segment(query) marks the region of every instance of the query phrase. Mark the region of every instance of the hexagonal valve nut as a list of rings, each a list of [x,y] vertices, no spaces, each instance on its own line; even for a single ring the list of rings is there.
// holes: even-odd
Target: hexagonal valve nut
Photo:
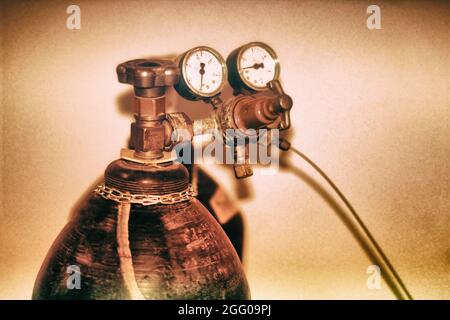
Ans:
[[[140,118],[138,119],[156,120],[164,117],[165,113],[165,96],[158,97],[154,98],[145,98],[136,96],[135,99],[134,109],[134,113]]]
[[[140,126],[135,124],[137,123],[132,123],[131,129],[132,144],[136,151],[143,152],[148,152],[153,151],[157,153],[161,153],[164,147],[164,129],[161,125],[151,126]]]

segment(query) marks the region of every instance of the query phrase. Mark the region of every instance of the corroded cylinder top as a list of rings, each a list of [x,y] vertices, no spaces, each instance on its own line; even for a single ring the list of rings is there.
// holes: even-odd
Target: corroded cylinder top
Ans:
[[[133,194],[147,194],[160,195],[182,191],[188,188],[189,184],[189,175],[188,171],[182,164],[170,162],[157,164],[143,164],[119,159],[111,163],[105,170],[105,184],[106,186],[115,188],[123,192],[129,192]]]

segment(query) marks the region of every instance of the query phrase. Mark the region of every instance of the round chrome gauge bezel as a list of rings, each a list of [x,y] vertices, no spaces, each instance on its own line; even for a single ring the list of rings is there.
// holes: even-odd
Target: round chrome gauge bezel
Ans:
[[[243,54],[248,50],[253,47],[259,47],[266,51],[270,56],[274,63],[274,76],[272,80],[278,80],[280,73],[280,66],[278,58],[275,52],[271,47],[264,43],[260,42],[251,42],[239,48],[237,54],[234,68],[235,67],[240,79],[245,86],[250,89],[256,91],[262,91],[267,89],[267,83],[263,86],[258,86],[251,82],[247,80],[243,73],[245,71],[241,68],[240,64]]]
[[[185,98],[197,100],[195,99],[209,98],[213,97],[221,93],[224,87],[227,80],[228,75],[226,62],[219,52],[212,48],[207,46],[199,46],[189,50],[181,57],[179,65],[184,84],[193,96]],[[198,90],[191,84],[187,78],[187,66],[186,62],[188,61],[190,57],[200,51],[207,51],[217,59],[221,66],[222,76],[220,80],[220,83],[216,90],[208,93]]]

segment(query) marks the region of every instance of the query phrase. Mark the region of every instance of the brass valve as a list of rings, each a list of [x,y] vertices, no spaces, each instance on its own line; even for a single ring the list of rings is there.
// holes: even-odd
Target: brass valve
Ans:
[[[233,112],[234,116],[234,120],[236,127],[244,133],[249,129],[272,128],[274,123],[280,124],[278,128],[283,130],[289,128],[290,124],[289,116],[289,112],[293,104],[291,97],[285,94],[278,79],[268,82],[268,87],[275,95],[268,96],[254,97],[250,95],[241,97],[236,100]]]
[[[281,120],[278,128],[281,130],[285,130],[290,128],[291,124],[290,117],[290,111],[293,105],[293,101],[291,97],[285,93],[281,85],[280,81],[276,80],[271,80],[267,85],[270,90],[275,94],[278,100],[275,106],[277,107],[273,111],[281,115]]]
[[[195,124],[183,113],[165,114],[165,92],[167,87],[178,83],[180,76],[180,69],[173,61],[154,59],[136,59],[121,64],[116,68],[119,82],[133,85],[135,94],[134,116],[136,120],[131,126],[131,140],[130,147],[135,150],[123,149],[122,158],[133,161],[148,163],[163,162],[173,160],[170,152],[175,145],[183,141],[191,140],[193,135],[202,133],[204,125],[208,128],[218,128],[222,133],[226,141],[233,143],[235,148],[234,153],[235,160],[234,167],[236,178],[244,178],[252,175],[253,171],[249,164],[248,145],[239,145],[234,141],[234,137],[228,136],[227,129],[234,129],[239,136],[250,137],[255,135],[255,130],[264,129],[278,129],[283,130],[289,128],[290,124],[289,112],[292,107],[292,100],[283,90],[279,80],[268,81],[266,95],[256,97],[252,94],[242,94],[223,103],[218,95],[208,100],[215,108],[214,117],[209,121],[201,120],[202,126],[198,127],[199,121]]]
[[[179,79],[179,68],[171,61],[154,59],[150,60],[144,59],[137,59],[120,64],[116,69],[119,82],[133,85],[135,94],[134,115],[136,121],[131,124],[131,139],[130,146],[135,150],[130,159],[155,161],[157,159],[164,159],[164,151],[171,143],[170,139],[171,135],[171,126],[164,123],[166,119],[165,104],[166,103],[164,95],[167,87],[175,85]],[[130,158],[129,152],[126,152],[126,158]]]
[[[255,135],[255,130],[262,129],[275,129],[284,130],[290,128],[290,119],[289,112],[293,106],[293,102],[290,96],[286,94],[278,80],[272,80],[267,85],[270,95],[265,95],[257,97],[250,95],[240,95],[231,99],[221,106],[216,112],[216,120],[226,140],[230,141],[230,137],[225,136],[228,129],[236,129],[241,135],[249,137]],[[240,179],[251,176],[253,172],[248,161],[249,158],[248,149],[245,145],[234,145],[235,149],[235,162],[234,166],[235,176]]]

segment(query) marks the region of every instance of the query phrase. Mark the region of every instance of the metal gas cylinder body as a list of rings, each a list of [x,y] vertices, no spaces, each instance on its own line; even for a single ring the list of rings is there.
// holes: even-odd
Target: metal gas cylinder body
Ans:
[[[179,199],[170,204],[156,204],[148,205],[114,201],[94,193],[79,212],[68,223],[53,244],[38,274],[33,293],[33,299],[250,299],[248,286],[239,257],[220,225],[202,204],[194,197]],[[123,193],[136,194],[166,195],[181,194],[189,188],[189,173],[183,165],[171,162],[156,164],[143,164],[117,159],[109,165],[105,172],[105,186]],[[73,286],[68,271],[75,266],[79,271],[79,286]]]

